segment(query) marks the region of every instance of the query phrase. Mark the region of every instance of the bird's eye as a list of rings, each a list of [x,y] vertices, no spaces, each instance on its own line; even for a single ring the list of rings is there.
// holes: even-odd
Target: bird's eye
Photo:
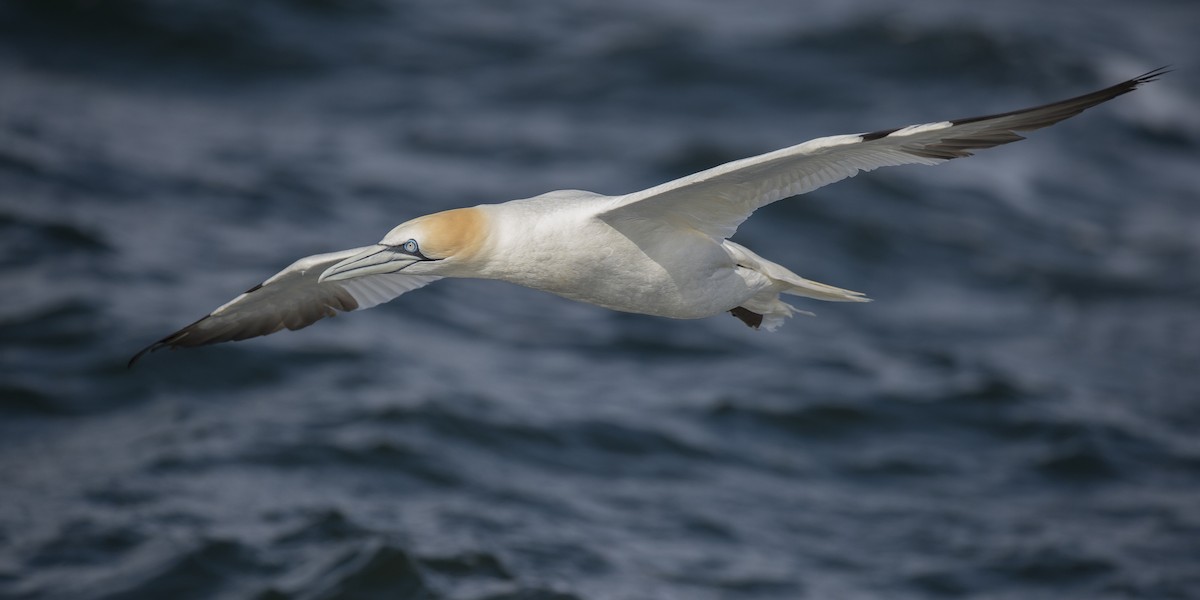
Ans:
[[[411,239],[404,243],[403,247],[404,251],[413,254],[417,253],[418,249],[418,243],[414,240]]]

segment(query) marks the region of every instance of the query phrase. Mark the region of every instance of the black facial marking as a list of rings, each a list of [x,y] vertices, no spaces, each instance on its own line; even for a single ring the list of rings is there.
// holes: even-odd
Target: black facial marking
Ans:
[[[430,261],[436,259],[431,259],[422,253],[419,248],[415,251],[410,251],[405,248],[409,241],[413,241],[412,239],[401,244],[395,245],[384,245],[388,248],[393,251],[415,257],[423,261]]]

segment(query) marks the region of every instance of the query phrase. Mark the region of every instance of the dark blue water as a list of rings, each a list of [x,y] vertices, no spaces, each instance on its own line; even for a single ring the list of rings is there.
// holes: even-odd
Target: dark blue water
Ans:
[[[1200,6],[1193,1],[829,2],[403,2],[387,0],[130,1],[43,0],[0,3],[0,598],[842,599],[879,598],[1200,598],[1200,35]],[[736,240],[808,277],[871,294],[873,305],[802,304],[820,317],[794,319],[776,334],[752,331],[728,316],[686,322],[615,313],[496,282],[443,281],[384,306],[260,340],[149,356],[131,372],[123,364],[137,349],[198,317],[301,256],[373,243],[395,224],[427,212],[570,187],[622,194],[732,159],[817,137],[1019,108],[1093,90],[1171,62],[1177,70],[1160,81],[1016,144],[946,165],[883,170],[759,211]]]

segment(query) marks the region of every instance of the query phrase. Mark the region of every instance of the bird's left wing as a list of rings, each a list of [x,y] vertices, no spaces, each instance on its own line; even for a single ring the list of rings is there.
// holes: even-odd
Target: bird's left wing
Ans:
[[[163,348],[190,347],[244,339],[271,334],[285,328],[292,330],[301,329],[325,317],[334,316],[337,312],[370,308],[439,279],[435,276],[416,276],[399,273],[380,274],[345,280],[318,282],[320,275],[332,265],[358,254],[369,247],[364,247],[303,258],[193,323],[141,350],[129,362],[130,367],[144,354]]]
[[[719,239],[732,236],[738,226],[758,208],[781,199],[798,195],[878,167],[908,164],[934,164],[972,155],[973,151],[1025,139],[1017,133],[1049,126],[1137,88],[1164,73],[1165,69],[1157,70],[1089,94],[1040,106],[999,114],[916,125],[874,132],[818,138],[792,147],[729,163],[638,192],[613,198],[614,205],[599,216],[614,225],[664,222],[692,228]]]

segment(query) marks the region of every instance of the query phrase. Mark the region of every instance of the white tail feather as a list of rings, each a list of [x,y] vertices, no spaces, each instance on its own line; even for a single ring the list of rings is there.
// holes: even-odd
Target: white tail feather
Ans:
[[[871,300],[859,292],[844,289],[806,279],[777,264],[762,258],[748,249],[729,240],[725,240],[722,245],[740,265],[760,273],[782,285],[779,292],[827,301],[850,302],[867,302]]]

